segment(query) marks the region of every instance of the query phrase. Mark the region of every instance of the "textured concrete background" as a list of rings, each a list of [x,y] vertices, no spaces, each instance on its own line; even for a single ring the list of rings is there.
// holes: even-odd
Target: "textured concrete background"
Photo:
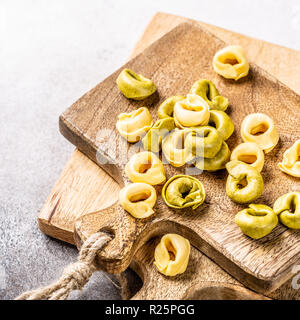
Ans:
[[[48,1],[44,0],[28,1],[0,0],[0,144],[1,148],[0,167],[0,299],[11,299],[23,291],[47,284],[58,277],[66,265],[76,259],[77,252],[75,248],[45,236],[37,229],[36,216],[74,148],[58,132],[58,115],[88,90],[120,66],[126,59],[149,21],[156,11],[164,11],[193,18],[296,49],[300,50],[300,0],[208,0],[187,0],[183,1],[169,0],[133,0],[129,1],[115,0],[56,0]],[[77,299],[120,299],[120,293],[102,273],[98,271],[82,293],[74,292],[70,298]]]

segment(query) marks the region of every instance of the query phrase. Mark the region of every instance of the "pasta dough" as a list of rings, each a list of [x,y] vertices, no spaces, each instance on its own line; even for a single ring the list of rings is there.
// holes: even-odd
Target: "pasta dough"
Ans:
[[[125,167],[125,173],[128,178],[133,182],[142,182],[147,183],[151,185],[155,185],[159,184],[164,183],[166,179],[163,164],[157,156],[151,152],[146,151],[142,152],[136,154],[132,156],[128,162]]]
[[[139,141],[150,129],[153,123],[151,115],[148,109],[144,107],[142,107],[129,113],[122,113],[118,116],[118,120],[116,125],[117,129],[122,136],[129,142],[134,143]]]
[[[200,126],[207,125],[209,120],[210,115],[209,110],[209,105],[204,99],[199,96],[195,94],[188,94],[186,99],[183,100],[176,103],[174,107],[174,118],[176,126],[182,129],[189,127],[195,127]]]
[[[154,187],[148,184],[144,183],[134,183],[126,186],[120,191],[119,196],[119,201],[124,210],[130,213],[133,217],[141,219],[146,218],[150,216],[154,213],[153,208],[156,202],[157,196]]]
[[[285,151],[283,155],[283,160],[282,162],[278,164],[279,168],[284,172],[292,176],[296,177],[300,177],[300,139],[294,143],[292,147]]]
[[[279,140],[279,136],[276,128],[273,121],[270,117],[265,114],[261,113],[253,113],[255,114],[250,114],[244,118],[241,127],[241,134],[243,142],[252,142],[256,143],[259,147],[267,153],[271,151],[277,144]]]
[[[226,47],[216,53],[213,59],[213,67],[215,72],[227,79],[231,79],[238,80],[243,77],[247,76],[249,71],[249,64],[245,55],[243,48],[240,46],[234,45]]]
[[[186,135],[189,130],[188,129],[182,130],[176,129],[163,139],[162,144],[162,150],[164,155],[166,159],[172,166],[176,167],[180,167],[193,160],[194,158],[193,154],[186,148],[185,143],[185,139]]]
[[[175,276],[184,273],[186,270],[188,265],[190,253],[190,244],[188,240],[181,236],[177,234],[165,234],[161,239],[160,243],[156,247],[154,254],[154,264],[157,268],[159,272],[167,276]]]
[[[261,148],[255,143],[250,142],[246,142],[239,145],[233,150],[231,156],[231,160],[238,160],[244,162],[248,164],[252,167],[256,169],[260,172],[262,171],[264,164],[264,154]]]

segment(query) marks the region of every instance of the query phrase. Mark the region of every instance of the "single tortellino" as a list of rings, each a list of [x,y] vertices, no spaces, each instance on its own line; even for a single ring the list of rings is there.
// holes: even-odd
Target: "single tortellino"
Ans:
[[[119,88],[125,97],[131,99],[138,100],[142,100],[153,94],[156,90],[156,87],[153,81],[139,74],[137,74],[133,71],[129,69],[124,69],[119,75],[116,82]]]
[[[260,147],[255,143],[250,142],[246,142],[239,145],[233,150],[231,156],[231,160],[238,160],[244,162],[248,164],[252,167],[256,169],[260,172],[262,171],[264,164],[264,153]]]
[[[242,47],[237,45],[232,45],[222,49],[216,53],[213,59],[213,67],[215,72],[227,79],[231,79],[238,80],[248,75],[249,71],[249,64],[245,55],[245,53]]]
[[[259,204],[250,204],[249,207],[239,212],[235,217],[235,223],[240,227],[242,232],[253,239],[259,239],[269,234],[278,224],[278,220],[277,216],[271,208],[265,205]]]
[[[289,228],[294,229],[300,229],[300,192],[291,192],[282,196],[275,201],[273,208],[274,211],[279,217],[280,222]]]
[[[131,157],[129,161],[125,167],[125,173],[128,178],[134,183],[138,182],[147,183],[151,185],[156,185],[164,183],[166,179],[165,172],[163,165],[159,158],[151,152],[146,151],[137,153]]]
[[[228,99],[220,95],[216,87],[212,81],[204,79],[203,79],[196,81],[193,85],[190,91],[190,94],[196,94],[203,98],[208,104],[210,108],[210,110],[216,110],[225,111],[227,108],[229,104]]]
[[[169,118],[173,118],[174,107],[177,102],[185,99],[187,97],[183,96],[180,96],[174,96],[170,97],[167,99],[159,106],[158,111],[158,117],[161,119]]]
[[[258,170],[243,162],[237,160],[233,160],[226,164],[226,168],[229,174],[227,179],[226,186],[226,192],[229,198],[233,201],[240,204],[250,203],[260,197],[263,191],[264,184],[263,179],[261,175]]]
[[[149,111],[146,107],[142,107],[129,113],[123,113],[119,114],[118,119],[116,126],[119,132],[128,142],[133,143],[137,142],[149,131],[153,124],[152,117]]]
[[[185,138],[189,130],[188,129],[184,130],[175,129],[167,136],[163,139],[162,144],[162,150],[165,157],[169,164],[175,167],[182,167],[187,163],[193,161],[194,157],[190,150],[187,149],[185,145]]]
[[[230,150],[227,144],[223,141],[220,151],[218,152],[214,158],[200,158],[196,161],[195,165],[198,169],[212,172],[220,170],[225,168],[226,163],[230,160]]]
[[[218,131],[214,128],[209,126],[204,126],[195,129],[191,129],[186,135],[185,144],[187,149],[191,151],[193,155],[206,158],[214,158],[220,150],[223,142],[222,138]]]
[[[154,213],[153,208],[156,202],[157,197],[155,188],[149,184],[143,183],[134,183],[126,186],[120,191],[119,196],[119,201],[124,210],[128,212],[134,217],[140,219],[146,218],[150,216]]]
[[[216,110],[211,110],[210,113],[209,125],[215,127],[216,129],[220,134],[224,140],[228,140],[231,135],[233,134],[234,130],[234,125],[231,119],[225,112]]]
[[[147,133],[145,137],[142,140],[143,145],[144,149],[149,151],[156,152],[156,153],[160,151],[161,147],[162,139],[172,131],[175,127],[174,119],[172,118],[165,118],[157,121],[155,123]]]
[[[255,114],[250,114],[244,118],[241,127],[241,137],[244,142],[253,142],[257,144],[263,150],[267,153],[271,151],[277,144],[279,140],[279,135],[273,121],[270,117],[265,114],[259,113],[253,113]]]
[[[182,129],[189,127],[196,127],[200,126],[207,125],[210,117],[209,106],[205,100],[199,96],[194,94],[188,94],[186,99],[180,101],[175,104],[174,109],[174,118],[176,126]]]
[[[165,234],[161,239],[161,240],[155,249],[154,256],[154,264],[157,268],[159,272],[167,276],[175,276],[181,274],[185,272],[188,265],[190,253],[190,242],[183,237],[177,234]]]
[[[165,202],[168,206],[172,208],[179,209],[190,207],[194,210],[198,208],[204,201],[206,196],[204,187],[202,183],[197,179],[191,176],[185,175],[178,175],[174,176],[166,182],[162,190],[162,197]]]
[[[296,177],[300,177],[300,139],[294,143],[292,147],[285,151],[283,155],[283,160],[282,162],[278,164],[279,168],[284,172],[292,176]]]

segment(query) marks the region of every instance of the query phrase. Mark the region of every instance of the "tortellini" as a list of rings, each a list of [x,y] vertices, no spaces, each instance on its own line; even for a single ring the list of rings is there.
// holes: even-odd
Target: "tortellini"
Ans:
[[[212,81],[204,79],[203,79],[196,81],[193,85],[190,91],[190,94],[196,94],[203,98],[208,104],[210,108],[210,110],[216,110],[225,111],[229,105],[228,100],[228,99],[222,96],[220,96],[218,91],[216,87]]]
[[[140,219],[146,218],[150,216],[154,213],[153,208],[156,202],[157,197],[155,188],[149,184],[143,183],[134,183],[126,186],[120,191],[119,196],[119,201],[124,210],[128,212],[134,217]]]
[[[294,229],[300,229],[300,192],[291,192],[282,196],[275,201],[273,208],[274,211],[279,217],[280,222],[289,228]]]
[[[196,129],[192,129],[187,133],[185,141],[186,148],[191,151],[193,155],[206,158],[214,158],[217,154],[221,148],[223,140],[220,134],[215,128],[207,126],[203,126]]]
[[[169,118],[173,118],[174,107],[177,102],[185,99],[187,97],[181,96],[172,96],[167,99],[159,106],[158,111],[158,117],[161,119]]]
[[[119,132],[128,142],[133,143],[138,142],[150,129],[153,123],[151,114],[147,108],[142,107],[129,113],[123,113],[119,114],[118,119],[116,126]]]
[[[128,162],[125,167],[125,173],[128,178],[133,182],[140,182],[147,183],[151,185],[156,185],[164,183],[166,179],[164,168],[162,163],[158,157],[154,154],[150,152],[146,151],[147,152],[140,152],[133,155]]]
[[[160,151],[161,147],[162,139],[174,129],[175,127],[174,119],[172,118],[166,118],[156,121],[155,123],[147,133],[145,137],[142,140],[143,145],[144,149],[150,151],[158,153]]]
[[[206,125],[208,124],[210,115],[208,103],[204,99],[199,96],[195,94],[188,94],[186,99],[177,102],[174,107],[174,118],[176,126],[182,129],[189,127],[196,127]]]
[[[226,168],[229,174],[227,179],[226,186],[226,192],[229,198],[233,201],[240,204],[250,203],[260,197],[263,191],[264,184],[263,179],[259,171],[247,164],[243,162],[237,160],[233,160],[226,164]]]
[[[204,187],[201,182],[197,179],[191,176],[185,175],[178,175],[174,176],[166,182],[162,190],[162,197],[165,202],[168,206],[172,208],[179,209],[190,207],[194,210],[198,208],[205,200],[205,191]]]
[[[119,75],[116,82],[119,88],[125,97],[131,99],[138,100],[142,100],[153,94],[156,90],[156,87],[153,81],[139,74],[137,74],[133,71],[129,69],[124,69]]]
[[[194,157],[190,150],[187,149],[185,145],[185,139],[186,135],[189,130],[188,129],[184,130],[177,130],[179,129],[172,131],[169,135],[164,138],[162,142],[162,150],[165,157],[169,164],[170,164],[175,167],[181,167],[183,166],[194,159]]]
[[[264,153],[260,147],[255,143],[250,142],[246,142],[239,145],[233,150],[231,156],[231,160],[238,160],[244,162],[248,164],[252,167],[256,169],[260,172],[262,171],[264,164]]]
[[[271,208],[265,205],[259,204],[250,204],[249,207],[239,212],[235,217],[235,221],[237,225],[241,228],[242,232],[253,239],[259,239],[269,234],[278,224],[278,220],[277,216]]]
[[[230,151],[228,146],[226,142],[223,141],[221,148],[214,158],[198,158],[194,166],[201,170],[204,170],[212,172],[220,170],[225,168],[226,163],[229,161],[230,157]]]
[[[215,72],[227,79],[231,79],[238,80],[248,75],[249,69],[249,64],[245,55],[245,53],[242,47],[237,45],[232,45],[222,49],[216,53],[213,59],[213,67]]]
[[[292,147],[285,151],[283,155],[283,160],[282,162],[278,164],[279,168],[284,172],[292,176],[296,177],[300,177],[300,139],[294,143]]]
[[[175,276],[181,274],[185,272],[188,265],[190,253],[190,242],[183,237],[177,234],[165,234],[161,239],[159,243],[156,247],[154,254],[154,264],[157,268],[159,272],[167,276]]]
[[[242,123],[241,128],[241,134],[243,142],[253,142],[257,144],[263,150],[267,153],[271,151],[277,144],[279,140],[279,136],[276,128],[273,121],[270,117],[265,114],[259,113],[250,114],[246,116]]]
[[[215,127],[225,141],[229,139],[229,137],[233,134],[234,130],[234,125],[231,119],[225,112],[216,110],[211,110],[210,113],[209,125]]]

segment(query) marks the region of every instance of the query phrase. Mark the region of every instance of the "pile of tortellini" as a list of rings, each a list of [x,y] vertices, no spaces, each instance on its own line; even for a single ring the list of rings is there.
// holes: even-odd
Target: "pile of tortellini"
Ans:
[[[262,238],[271,232],[278,223],[278,217],[282,224],[293,229],[300,229],[300,192],[291,192],[282,196],[275,201],[273,209],[263,204],[251,203],[262,195],[264,183],[261,173],[264,165],[265,155],[273,150],[279,141],[279,135],[273,121],[268,115],[261,113],[248,114],[241,124],[241,137],[243,142],[231,152],[226,142],[234,132],[234,124],[226,112],[229,102],[227,98],[221,95],[213,82],[202,78],[193,84],[188,94],[169,97],[157,109],[158,120],[154,122],[148,108],[142,107],[129,113],[120,113],[116,126],[120,134],[130,143],[141,142],[145,151],[137,153],[130,159],[125,168],[125,173],[132,183],[123,188],[120,193],[119,200],[124,209],[136,218],[141,219],[151,216],[157,199],[156,191],[153,186],[163,184],[162,197],[168,206],[175,209],[189,208],[196,209],[204,202],[206,196],[204,187],[200,181],[194,177],[186,175],[175,175],[167,181],[162,161],[158,157],[160,151],[169,164],[175,167],[181,167],[187,164],[192,165],[201,170],[212,172],[226,168],[228,172],[226,184],[226,193],[231,200],[239,204],[249,204],[249,207],[237,213],[234,220],[243,233],[254,239]],[[189,241],[179,235],[169,234],[164,236],[155,251],[155,264],[160,272],[166,275],[175,275],[184,272],[187,266],[190,249]],[[217,52],[213,60],[213,68],[220,75],[227,79],[238,80],[249,73],[249,64],[241,46],[229,46]],[[118,87],[126,98],[142,100],[156,92],[156,85],[150,80],[126,68],[120,74],[117,80]],[[300,177],[300,139],[284,153],[282,162],[278,164],[280,170],[295,177]]]

